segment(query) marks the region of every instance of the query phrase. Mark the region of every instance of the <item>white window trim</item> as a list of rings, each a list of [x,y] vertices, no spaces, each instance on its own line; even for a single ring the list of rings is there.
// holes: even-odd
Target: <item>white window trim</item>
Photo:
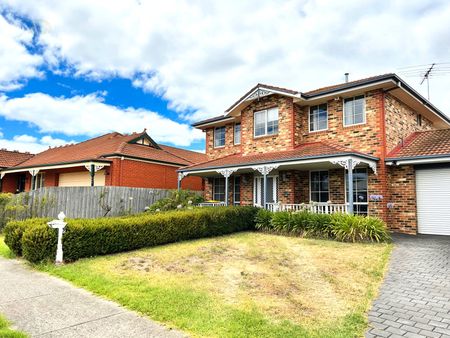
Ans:
[[[224,148],[226,143],[226,126],[222,126],[224,127],[215,127],[213,131],[213,148],[216,149],[220,148]],[[216,137],[216,130],[222,128],[224,128],[225,131],[224,136],[224,145],[220,146],[216,146],[216,141],[215,143]]]
[[[325,103],[327,108],[326,107],[327,115],[326,124],[326,128],[322,129],[315,130],[311,130],[311,108],[313,107],[317,107],[321,105],[323,104],[312,105],[314,106],[309,106],[308,113],[308,127],[309,133],[323,132],[329,129],[329,125],[328,120],[329,120],[328,107],[328,103],[329,102]]]
[[[325,169],[322,170],[320,169],[316,170],[310,170],[309,173],[309,201],[312,201],[312,184],[311,174],[314,172],[328,172],[328,197],[327,201],[330,201],[330,194],[331,196],[330,187],[330,175],[329,170]],[[318,203],[320,203],[319,201]]]
[[[356,205],[366,205],[368,206],[367,211],[367,216],[369,216],[369,198],[370,194],[369,187],[369,172],[368,168],[360,167],[354,169],[365,169],[367,174],[367,202],[361,202],[353,201],[353,204]],[[348,205],[347,182],[347,174],[348,176],[347,170],[344,169],[344,190],[345,204]]]
[[[271,108],[270,108],[258,111],[255,111],[253,115],[253,123],[254,121],[253,128],[253,134],[254,138],[260,138],[269,136],[273,136],[278,135],[279,131],[279,108],[277,107],[273,107]],[[269,134],[268,133],[268,111],[272,109],[276,109],[277,111],[277,115],[278,129],[277,133]],[[262,113],[260,112],[265,112],[265,133],[261,135],[256,136],[256,130],[255,125],[256,127],[256,122],[255,115],[258,113]]]
[[[342,99],[343,125],[344,127],[348,127],[362,125],[366,124],[367,123],[366,100],[366,94],[362,95],[358,95],[350,97],[342,98]],[[364,96],[363,109],[363,121],[362,123],[348,124],[345,123],[345,100],[348,99],[354,99],[359,96]]]
[[[279,191],[279,187],[280,183],[279,179],[279,175],[267,175],[267,178],[273,178],[273,198],[276,204],[277,203],[279,202],[279,195],[278,197]],[[256,206],[260,206],[262,205],[256,203],[257,201],[257,196],[256,192],[257,180],[259,179],[263,180],[263,176],[254,176],[253,183],[253,205]],[[262,180],[261,185],[264,184]],[[278,189],[276,189],[277,187],[277,183],[278,185]]]
[[[31,186],[31,190],[35,190],[43,187],[43,185],[45,177],[45,173],[38,173],[37,175],[36,173],[34,180],[33,179],[34,186]],[[39,181],[39,188],[37,188],[38,184]]]
[[[215,181],[216,183],[216,179],[223,179],[224,181],[224,201],[222,202],[225,202],[227,198],[226,198],[225,194],[226,196],[226,188],[225,186],[226,182],[225,178],[221,177],[214,177],[213,180],[213,185],[212,183],[213,189],[212,189],[213,191],[212,196],[213,200],[217,200],[215,198],[216,191],[215,193],[216,188]]]
[[[234,145],[240,145],[242,141],[242,124],[240,123],[235,123],[233,127],[233,141]],[[235,139],[236,133],[235,129],[237,124],[241,125],[240,126],[240,132],[239,130],[240,136],[240,142],[238,143],[236,143]]]

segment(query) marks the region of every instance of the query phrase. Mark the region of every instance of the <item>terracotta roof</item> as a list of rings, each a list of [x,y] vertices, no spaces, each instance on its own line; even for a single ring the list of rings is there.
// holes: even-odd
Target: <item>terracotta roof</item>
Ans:
[[[298,160],[312,158],[316,158],[324,156],[333,156],[354,154],[375,159],[374,157],[356,151],[352,149],[333,145],[334,146],[321,142],[314,142],[301,145],[292,150],[248,155],[237,154],[231,155],[194,165],[182,168],[181,170],[184,171],[196,170],[213,168],[249,165],[261,163],[286,161],[293,160]]]
[[[305,92],[302,93],[303,95],[308,96],[318,95],[324,92],[341,89],[346,89],[347,87],[351,87],[357,85],[363,84],[367,82],[375,81],[384,79],[396,75],[392,73],[386,73],[388,74],[384,74],[365,78],[356,80],[333,85],[320,88]]]
[[[34,156],[33,154],[20,152],[16,151],[11,151],[4,149],[0,149],[0,168],[5,168],[15,166],[29,159]]]
[[[95,160],[107,160],[108,157],[113,155],[133,157],[167,163],[178,164],[182,166],[193,164],[197,159],[200,161],[205,159],[200,154],[188,156],[188,151],[181,150],[173,147],[163,146],[160,149],[149,146],[137,144],[130,144],[129,142],[141,136],[145,136],[146,132],[140,133],[134,133],[129,135],[125,135],[114,132],[75,144],[59,147],[51,148],[36,155],[32,158],[22,163],[18,167],[30,167],[44,165],[77,162]]]
[[[204,162],[208,160],[208,158],[206,154],[187,150],[174,147],[165,145],[160,145],[161,148],[166,151],[189,162],[193,164],[198,163]]]
[[[440,130],[436,130],[412,133],[405,141],[390,152],[387,157],[394,159],[417,157],[421,157],[445,155],[450,156],[450,129],[444,129]]]

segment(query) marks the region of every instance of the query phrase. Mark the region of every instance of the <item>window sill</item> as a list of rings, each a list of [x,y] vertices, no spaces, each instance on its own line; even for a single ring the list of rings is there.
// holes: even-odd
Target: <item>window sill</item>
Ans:
[[[277,137],[279,134],[277,133],[275,134],[264,135],[258,136],[254,136],[253,139],[261,139],[273,137]]]
[[[225,148],[225,144],[224,146],[214,146],[213,149],[220,149]]]
[[[330,129],[328,128],[325,129],[312,131],[310,129],[309,132],[310,134],[314,134],[326,132]]]
[[[363,122],[363,123],[352,124],[348,125],[343,124],[343,127],[346,128],[359,127],[367,124],[367,122]]]

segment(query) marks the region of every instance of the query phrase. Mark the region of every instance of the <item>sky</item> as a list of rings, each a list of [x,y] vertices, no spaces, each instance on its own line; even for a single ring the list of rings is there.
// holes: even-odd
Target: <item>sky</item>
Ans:
[[[112,131],[124,133],[147,131],[157,142],[199,151],[204,150],[204,133],[189,126],[195,121],[223,114],[226,108],[259,82],[304,91],[343,82],[345,72],[349,72],[352,80],[395,71],[424,96],[428,95],[426,84],[420,85],[421,77],[411,77],[407,67],[420,66],[412,69],[423,69],[431,63],[450,63],[450,2],[414,0],[397,1],[361,0],[337,1],[296,0],[277,1],[235,0],[224,1],[176,0],[155,1],[137,0],[33,0],[0,0],[0,148],[37,153],[47,148],[80,141]],[[430,79],[430,101],[450,117],[450,72],[441,71]]]

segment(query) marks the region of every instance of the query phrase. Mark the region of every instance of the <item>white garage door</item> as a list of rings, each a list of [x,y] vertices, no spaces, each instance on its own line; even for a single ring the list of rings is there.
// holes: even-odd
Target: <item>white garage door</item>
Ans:
[[[423,169],[417,170],[416,171],[417,214],[418,220],[418,232],[424,234],[450,235],[450,168]]]
[[[82,172],[64,173],[59,174],[59,186],[64,187],[91,186],[91,181],[90,172],[86,170]],[[105,186],[105,170],[101,170],[96,173],[94,182],[95,186]]]

